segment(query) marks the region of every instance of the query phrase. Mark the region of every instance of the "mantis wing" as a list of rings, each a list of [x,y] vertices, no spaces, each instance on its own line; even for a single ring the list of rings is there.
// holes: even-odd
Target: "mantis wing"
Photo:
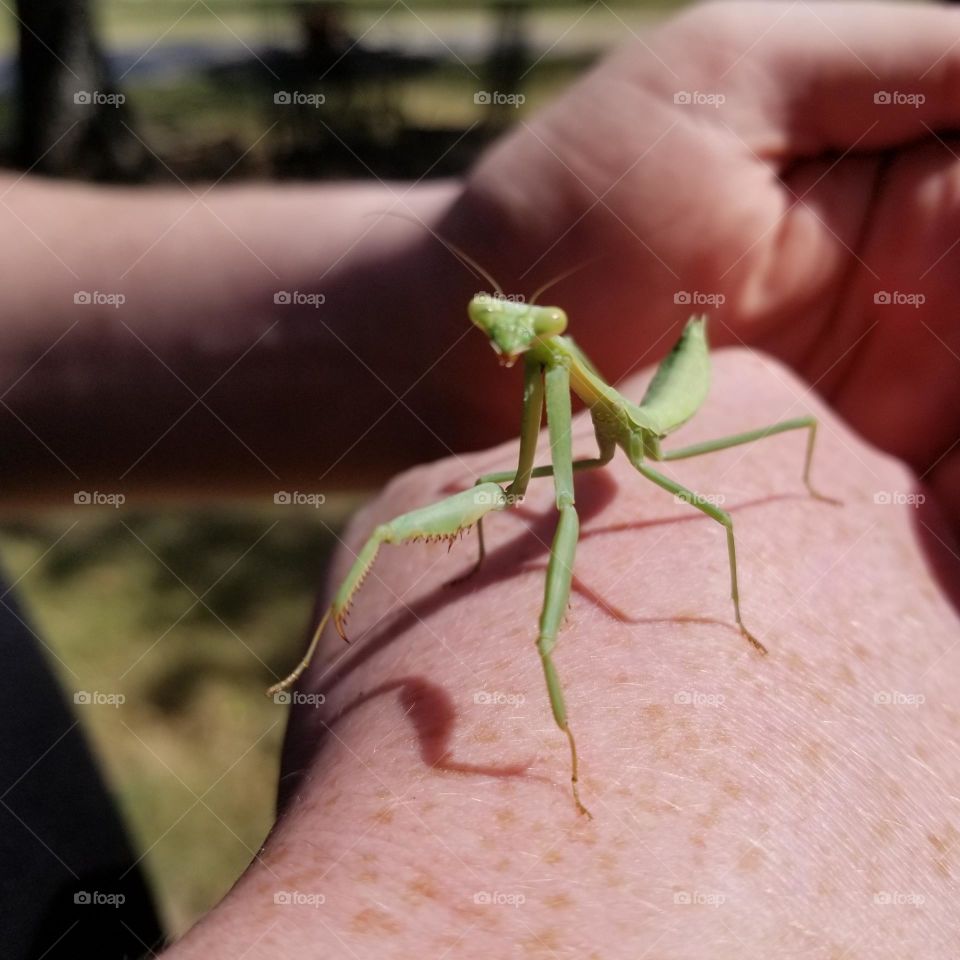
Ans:
[[[706,315],[691,317],[679,339],[668,356],[662,361],[637,410],[637,425],[651,429],[661,437],[675,430],[693,416],[706,398],[710,380],[709,349],[706,336]]]

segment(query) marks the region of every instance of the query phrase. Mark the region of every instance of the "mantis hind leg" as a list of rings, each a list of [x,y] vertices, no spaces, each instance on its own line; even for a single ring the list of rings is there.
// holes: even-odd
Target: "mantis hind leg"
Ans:
[[[480,521],[484,515],[492,510],[501,510],[508,506],[507,496],[497,483],[485,483],[461,492],[429,506],[411,511],[377,527],[360,550],[332,602],[319,622],[304,657],[290,674],[267,690],[267,695],[272,696],[292,686],[307,668],[315,652],[324,628],[331,617],[340,636],[345,640],[344,624],[352,600],[371,568],[383,543],[396,544],[423,539],[453,539],[462,531]]]
[[[644,476],[664,489],[687,502],[724,526],[726,534],[731,582],[731,596],[734,607],[736,622],[741,633],[759,653],[767,654],[766,648],[744,625],[741,613],[737,572],[737,564],[733,520],[728,512],[708,502],[703,496],[648,467],[641,461],[633,459],[633,465]]]
[[[834,504],[839,504],[838,500],[819,493],[812,485],[810,477],[818,424],[816,418],[809,416],[784,421],[752,431],[720,438],[710,441],[660,453],[656,459],[667,461],[688,458],[752,442],[784,432],[806,428],[808,435],[802,479],[810,495],[815,499]]]

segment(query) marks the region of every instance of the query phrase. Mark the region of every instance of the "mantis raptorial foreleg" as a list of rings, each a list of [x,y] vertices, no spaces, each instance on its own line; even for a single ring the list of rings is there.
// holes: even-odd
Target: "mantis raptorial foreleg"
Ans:
[[[510,484],[506,492],[511,504],[523,496],[532,472],[543,412],[543,378],[542,365],[528,357],[524,364],[524,382],[521,425],[520,448],[517,471],[490,475],[503,477],[499,481],[481,477],[476,482],[476,486],[491,482]],[[485,556],[482,520],[477,522],[478,544],[478,556],[475,564],[463,574],[449,581],[446,586],[453,586],[467,580],[479,571]]]
[[[702,495],[682,485],[647,466],[641,460],[634,460],[633,464],[641,474],[671,493],[687,502],[724,526],[726,533],[731,582],[731,592],[735,613],[736,622],[743,636],[760,652],[766,654],[766,648],[744,625],[740,609],[735,540],[732,518],[728,512],[712,504]]]
[[[543,389],[543,374],[541,364],[526,361],[525,367],[524,403],[521,430],[521,440],[518,469],[514,471],[502,471],[483,475],[477,479],[476,484],[491,482],[508,485],[507,495],[515,499],[524,495],[530,479],[554,476],[553,464],[534,467],[533,463],[542,417]],[[598,468],[606,465],[612,460],[616,450],[616,445],[613,440],[598,436],[599,456],[572,462],[572,471],[579,471]],[[485,550],[482,533],[482,523],[478,523],[478,557],[476,563],[465,573],[450,581],[448,585],[453,585],[463,582],[478,572],[484,560]]]
[[[460,492],[437,503],[411,511],[377,527],[356,556],[351,568],[336,594],[332,603],[319,622],[306,653],[298,665],[286,678],[269,688],[267,692],[271,696],[289,687],[300,677],[311,661],[326,623],[332,615],[338,633],[345,640],[344,623],[352,599],[371,567],[381,546],[386,543],[396,544],[423,539],[452,539],[462,531],[479,522],[485,514],[493,510],[502,510],[510,503],[501,486],[488,482]]]
[[[568,607],[574,559],[579,532],[579,521],[574,502],[569,372],[565,366],[559,365],[547,370],[545,375],[547,415],[557,506],[560,516],[551,549],[546,578],[544,602],[540,618],[537,645],[542,663],[552,711],[555,721],[568,738],[571,755],[571,780],[574,800],[579,811],[589,816],[589,812],[580,800],[578,789],[578,767],[576,747],[567,717],[562,687],[552,657],[558,633]]]
[[[810,482],[810,476],[818,423],[814,417],[804,417],[784,421],[759,429],[725,437],[669,451],[661,451],[657,459],[665,461],[684,459],[752,442],[784,432],[801,429],[808,429],[808,437],[802,479],[810,495],[817,499],[831,503],[838,503],[835,499],[824,496],[814,489]]]

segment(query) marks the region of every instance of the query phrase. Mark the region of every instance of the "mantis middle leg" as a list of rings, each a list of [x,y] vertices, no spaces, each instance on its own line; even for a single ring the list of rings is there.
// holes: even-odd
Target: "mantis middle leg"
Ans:
[[[810,481],[810,475],[818,423],[815,417],[804,417],[784,421],[759,429],[669,451],[661,451],[658,460],[667,461],[688,458],[752,442],[784,432],[801,429],[809,430],[802,479],[810,495],[816,499],[831,503],[839,503],[834,499],[821,494],[815,490]]]
[[[631,457],[631,461],[636,469],[644,476],[664,489],[687,502],[724,526],[726,533],[731,583],[731,595],[734,607],[736,622],[743,636],[760,652],[766,654],[766,647],[744,626],[740,608],[735,539],[734,535],[733,520],[728,512],[710,503],[701,495],[647,466],[637,457]]]

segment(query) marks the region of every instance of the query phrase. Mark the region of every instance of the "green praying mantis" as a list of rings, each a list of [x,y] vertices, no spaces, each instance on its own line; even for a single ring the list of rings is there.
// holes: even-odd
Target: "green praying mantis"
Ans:
[[[728,512],[650,466],[651,462],[680,460],[752,442],[787,431],[808,430],[803,481],[812,497],[836,503],[812,489],[810,475],[818,422],[810,416],[786,420],[762,428],[671,450],[663,450],[660,443],[695,414],[707,396],[710,368],[705,316],[692,316],[670,353],[660,364],[641,402],[637,405],[608,384],[565,331],[568,319],[562,308],[510,300],[499,293],[474,295],[468,306],[469,318],[486,336],[503,364],[510,365],[522,357],[524,378],[519,457],[516,470],[481,476],[474,486],[431,505],[411,511],[377,527],[365,543],[316,628],[306,653],[293,672],[266,692],[271,696],[293,685],[309,665],[329,618],[345,641],[344,620],[353,599],[382,546],[424,539],[453,539],[476,524],[480,551],[476,564],[460,581],[478,570],[484,558],[483,518],[518,503],[533,478],[552,477],[559,517],[550,552],[536,644],[540,656],[553,717],[570,744],[572,797],[579,813],[591,816],[579,796],[577,750],[566,709],[563,690],[552,656],[569,600],[579,524],[575,502],[574,473],[608,465],[619,446],[638,473],[721,524],[725,528],[734,614],[739,631],[760,654],[767,649],[744,625],[741,613],[733,519]],[[589,407],[598,448],[598,456],[574,461],[571,436],[571,390]],[[535,467],[534,459],[545,406],[551,463]]]

